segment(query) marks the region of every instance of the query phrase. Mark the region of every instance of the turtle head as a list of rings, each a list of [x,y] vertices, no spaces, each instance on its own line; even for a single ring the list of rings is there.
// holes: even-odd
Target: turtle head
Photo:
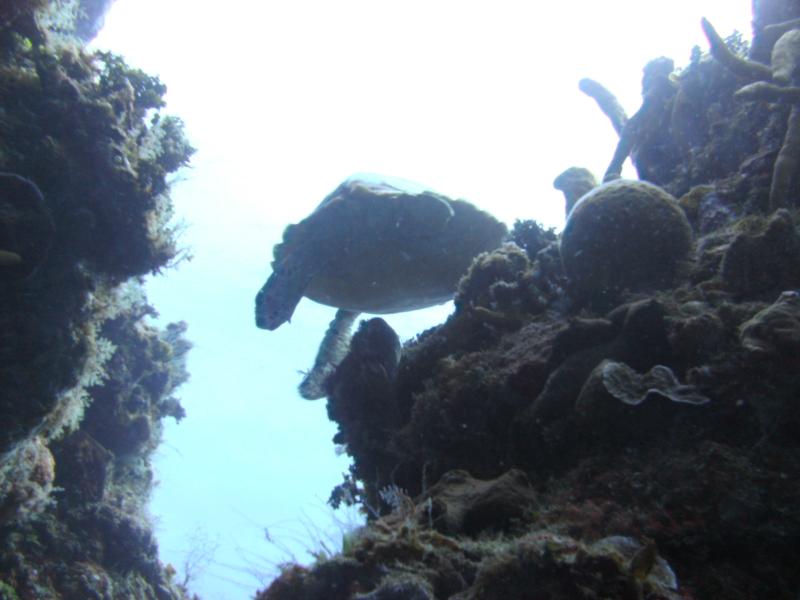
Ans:
[[[288,269],[283,266],[275,266],[272,274],[256,296],[255,307],[256,326],[262,329],[274,330],[290,320],[293,313],[302,296],[311,276]]]

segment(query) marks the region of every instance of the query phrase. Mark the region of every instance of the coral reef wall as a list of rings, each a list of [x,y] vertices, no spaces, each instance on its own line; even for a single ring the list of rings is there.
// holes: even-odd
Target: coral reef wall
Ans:
[[[87,53],[82,44],[95,34],[111,2],[32,0],[0,4],[0,383],[0,599],[87,598],[184,598],[186,592],[171,580],[171,571],[160,564],[146,506],[153,480],[149,457],[160,441],[163,417],[183,418],[183,409],[172,393],[187,377],[183,362],[189,347],[182,323],[158,330],[144,322],[153,312],[142,292],[141,278],[181,259],[175,236],[168,223],[171,209],[167,176],[187,163],[193,151],[183,135],[181,121],[160,112],[166,87],[157,79],[127,66],[121,58],[108,53]]]
[[[756,35],[751,52],[739,38],[718,39],[707,23],[711,52],[696,51],[689,66],[673,72],[671,60],[659,59],[645,69],[643,109],[629,119],[619,115],[621,141],[606,179],[617,178],[621,160],[630,155],[641,177],[663,190],[657,194],[639,182],[613,181],[588,193],[572,210],[561,241],[531,222],[517,222],[511,244],[478,258],[460,284],[454,315],[406,345],[396,360],[397,336],[381,318],[362,322],[342,363],[326,382],[329,416],[339,425],[335,440],[353,457],[353,468],[332,494],[331,503],[359,503],[371,517],[365,529],[348,533],[342,553],[309,566],[291,565],[258,597],[262,600],[305,599],[656,598],[712,599],[797,598],[800,587],[800,412],[797,400],[800,395],[800,188],[782,162],[798,165],[800,149],[791,132],[800,122],[797,81],[782,82],[776,73],[783,60],[800,65],[799,50],[778,51],[778,38],[800,26],[800,2],[773,0],[754,3]],[[584,272],[574,264],[594,260]]]

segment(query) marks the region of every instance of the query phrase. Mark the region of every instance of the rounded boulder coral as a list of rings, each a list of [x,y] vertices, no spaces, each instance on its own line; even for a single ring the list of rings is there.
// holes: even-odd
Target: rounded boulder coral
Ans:
[[[617,180],[597,187],[583,196],[571,212],[561,238],[560,249],[564,269],[575,292],[580,295],[599,296],[613,295],[626,289],[634,290],[660,286],[670,282],[689,258],[693,237],[689,222],[675,199],[660,187],[641,181]]]

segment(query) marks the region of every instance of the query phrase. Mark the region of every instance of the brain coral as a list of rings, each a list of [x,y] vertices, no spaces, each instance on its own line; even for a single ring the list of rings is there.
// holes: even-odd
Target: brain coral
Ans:
[[[657,186],[641,181],[617,180],[602,185],[584,195],[571,212],[562,235],[560,247],[564,269],[575,291],[583,295],[612,295],[625,289],[639,289],[662,285],[671,281],[688,258],[692,245],[692,230],[683,212],[672,196]]]

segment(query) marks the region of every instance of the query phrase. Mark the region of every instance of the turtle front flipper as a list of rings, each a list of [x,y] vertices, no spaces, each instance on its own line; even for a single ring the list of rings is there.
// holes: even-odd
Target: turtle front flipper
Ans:
[[[350,345],[350,329],[360,313],[343,309],[339,309],[329,326],[321,343],[313,367],[305,376],[299,387],[299,392],[302,397],[309,400],[319,399],[325,396],[324,384],[329,375],[333,372],[346,355]]]
[[[275,265],[272,273],[265,284],[257,294],[255,302],[255,314],[257,327],[269,330],[275,330],[284,323],[289,321],[307,286],[313,275],[311,271],[288,268],[284,265]]]

